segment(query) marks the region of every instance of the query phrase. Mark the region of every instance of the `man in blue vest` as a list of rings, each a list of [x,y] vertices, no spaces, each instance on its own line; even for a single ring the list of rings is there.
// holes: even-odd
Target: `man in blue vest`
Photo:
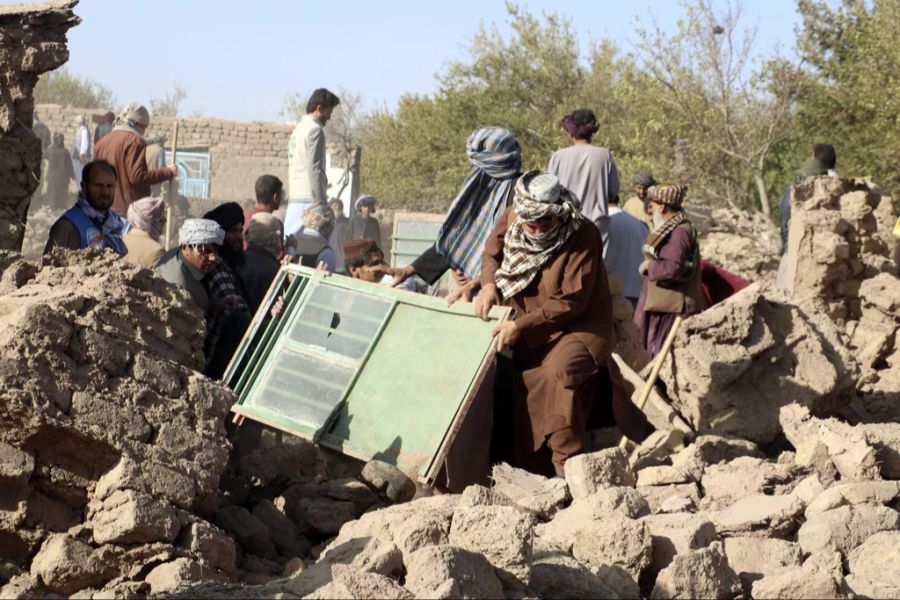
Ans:
[[[96,160],[86,164],[83,168],[81,186],[76,203],[62,215],[50,229],[49,237],[44,249],[45,254],[58,247],[76,250],[89,247],[110,249],[121,255],[125,255],[128,251],[122,239],[125,227],[125,221],[111,209],[115,195],[117,176],[115,168],[108,162],[101,160]]]

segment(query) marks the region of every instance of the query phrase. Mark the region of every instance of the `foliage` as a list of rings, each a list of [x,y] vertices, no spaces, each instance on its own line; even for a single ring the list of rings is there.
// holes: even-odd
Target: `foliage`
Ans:
[[[468,59],[450,64],[438,78],[439,88],[433,96],[406,95],[393,113],[381,108],[366,121],[362,180],[386,205],[417,209],[443,210],[449,204],[469,168],[464,152],[465,138],[478,125],[499,125],[514,131],[523,147],[524,168],[545,167],[553,152],[571,142],[558,123],[563,115],[581,106],[593,109],[602,127],[595,141],[614,150],[624,191],[636,170],[651,169],[660,180],[690,182],[693,198],[751,208],[755,205],[768,213],[772,191],[780,195],[786,176],[769,158],[773,152],[783,153],[788,145],[790,111],[799,74],[795,66],[775,57],[753,67],[754,31],[741,32],[740,4],[728,4],[723,11],[715,12],[707,0],[697,0],[685,7],[686,17],[675,35],[664,35],[658,27],[638,28],[639,39],[635,54],[626,53],[603,39],[582,55],[571,22],[555,13],[538,18],[516,5],[507,4],[511,33],[504,38],[496,26],[481,26],[471,42]]]
[[[649,28],[638,27],[639,54],[648,75],[662,87],[656,98],[678,132],[681,143],[675,146],[689,155],[679,176],[683,181],[697,183],[707,198],[724,200],[732,205],[750,206],[747,181],[754,182],[758,206],[767,216],[770,211],[769,191],[766,181],[766,158],[774,145],[785,138],[795,91],[800,79],[800,71],[788,61],[777,56],[761,62],[754,69],[751,60],[755,52],[756,28],[742,26],[742,8],[739,2],[728,1],[716,11],[709,0],[696,0],[685,6],[686,19],[680,22],[676,35],[665,35],[655,23]]]
[[[512,34],[505,39],[495,27],[481,26],[471,42],[469,61],[451,63],[439,78],[439,89],[433,96],[404,95],[394,113],[381,109],[371,115],[365,135],[361,177],[367,190],[375,194],[384,205],[417,210],[443,210],[449,205],[470,168],[465,153],[466,139],[477,126],[503,126],[514,132],[522,145],[524,168],[545,167],[552,152],[566,142],[557,123],[569,108],[586,80],[586,70],[581,63],[575,34],[569,21],[554,14],[544,15],[543,23],[522,8],[509,4]]]
[[[833,9],[833,3],[820,0],[800,0],[798,5],[803,21],[799,42],[802,57],[811,65],[811,72],[798,93],[798,129],[809,141],[834,143],[837,151],[839,173],[849,176],[871,176],[896,198],[900,190],[900,171],[895,167],[900,161],[900,143],[896,137],[900,127],[900,54],[900,3],[896,0],[845,0]]]
[[[64,67],[40,76],[34,90],[35,104],[55,104],[80,108],[111,109],[115,106],[115,97],[109,88],[92,79],[75,75]]]
[[[153,116],[174,117],[178,117],[181,104],[187,96],[187,90],[178,83],[176,83],[172,92],[163,97],[155,97],[150,99],[150,111]]]

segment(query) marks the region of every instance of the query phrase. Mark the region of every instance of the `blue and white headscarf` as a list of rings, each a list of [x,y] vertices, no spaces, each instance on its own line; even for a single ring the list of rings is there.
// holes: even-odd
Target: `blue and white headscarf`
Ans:
[[[448,261],[452,268],[459,269],[470,279],[480,276],[482,258],[485,242],[496,222],[513,200],[516,179],[521,169],[521,152],[519,144],[511,131],[498,127],[480,127],[469,136],[467,143],[467,154],[473,167],[449,210],[436,242],[436,249]]]

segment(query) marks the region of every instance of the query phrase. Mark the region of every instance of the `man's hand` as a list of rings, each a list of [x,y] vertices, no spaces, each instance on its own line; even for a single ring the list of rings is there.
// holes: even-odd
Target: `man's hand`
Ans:
[[[460,269],[454,269],[451,271],[454,282],[459,287],[466,286],[471,280],[467,277],[465,275]]]
[[[639,273],[643,276],[648,276],[649,271],[649,267],[650,261],[648,260],[644,260],[639,266]]]
[[[284,300],[283,296],[279,296],[273,304],[271,309],[270,314],[273,319],[277,319],[283,310],[284,308]]]
[[[467,284],[456,288],[447,295],[447,306],[451,306],[456,302],[461,300],[465,302],[470,302],[481,286],[478,280],[470,280]]]
[[[494,327],[492,334],[495,339],[495,352],[501,352],[504,347],[514,345],[518,340],[520,336],[520,332],[514,320],[506,320]]]
[[[489,320],[489,314],[492,307],[501,303],[501,299],[496,284],[491,283],[484,286],[475,303],[475,311],[477,316],[486,321]]]
[[[397,287],[410,277],[417,273],[412,265],[407,265],[403,267],[393,268],[389,268],[386,272],[392,276],[393,280],[391,283],[391,287]]]

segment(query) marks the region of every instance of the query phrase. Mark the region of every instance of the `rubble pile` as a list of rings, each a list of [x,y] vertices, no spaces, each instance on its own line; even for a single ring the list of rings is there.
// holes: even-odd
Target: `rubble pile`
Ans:
[[[4,399],[0,424],[0,597],[35,596],[102,590],[105,596],[165,592],[177,571],[193,571],[210,580],[232,581],[235,574],[235,544],[228,535],[202,517],[214,512],[208,501],[214,497],[230,450],[222,422],[233,399],[229,390],[192,370],[202,366],[202,315],[183,291],[177,290],[147,270],[128,265],[109,252],[92,250],[47,256],[40,270],[14,255],[0,256],[0,395]]]
[[[783,286],[791,293],[795,302],[810,301],[842,327],[848,337],[848,345],[861,364],[860,392],[870,397],[862,405],[869,411],[882,416],[900,399],[900,342],[895,334],[900,326],[900,283],[896,265],[891,258],[893,243],[891,230],[896,219],[891,198],[867,180],[821,177],[808,179],[793,189],[790,243],[785,259]]]
[[[0,7],[0,163],[3,167],[0,171],[0,250],[19,250],[25,233],[25,223],[30,199],[41,181],[41,144],[31,129],[33,122],[33,90],[39,75],[57,68],[68,60],[66,32],[81,21],[72,11],[78,0],[68,0],[38,5],[18,4]]]
[[[224,424],[234,398],[229,389],[195,371],[203,367],[203,317],[186,293],[158,278],[152,271],[127,264],[110,252],[91,249],[75,253],[58,251],[44,258],[40,269],[15,254],[0,254],[0,394],[4,399],[0,424],[0,597],[89,594],[128,596],[164,594],[194,582],[261,582],[293,569],[298,560],[367,510],[412,499],[417,486],[393,466],[377,461],[364,464],[291,436],[282,436],[249,422],[240,430],[232,456]]]
[[[732,598],[739,597],[791,598],[900,597],[900,483],[897,470],[900,424],[891,425],[891,432],[869,430],[811,416],[802,405],[783,406],[779,418],[795,449],[769,459],[754,443],[720,432],[703,432],[692,443],[655,463],[637,462],[618,447],[570,458],[564,479],[549,479],[501,464],[495,466],[493,487],[470,486],[460,495],[432,496],[372,511],[344,525],[316,560],[291,575],[256,587],[198,586],[183,592],[184,597],[226,597],[240,592],[244,597],[375,598],[486,598],[509,597],[560,598]]]
[[[778,227],[771,221],[759,212],[748,212],[736,209],[718,209],[700,212],[690,206],[687,213],[700,234],[701,254],[704,259],[709,260],[729,271],[739,275],[751,281],[773,280],[778,267],[782,245]]]
[[[660,373],[669,401],[695,430],[716,429],[762,444],[773,442],[780,432],[778,413],[780,407],[792,402],[799,402],[819,415],[831,413],[852,400],[856,381],[859,377],[859,366],[838,328],[811,305],[801,306],[791,303],[787,294],[765,283],[756,283],[728,299],[684,321],[675,339],[671,354]]]

